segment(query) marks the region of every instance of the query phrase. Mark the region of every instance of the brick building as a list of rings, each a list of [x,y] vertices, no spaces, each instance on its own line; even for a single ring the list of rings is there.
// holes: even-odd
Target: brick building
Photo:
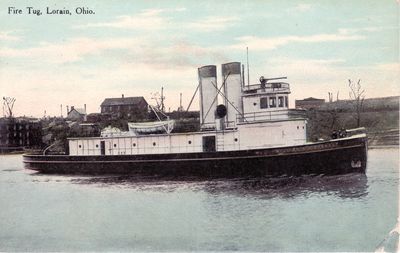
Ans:
[[[118,118],[133,119],[135,120],[140,119],[144,119],[148,117],[148,104],[146,100],[142,96],[138,97],[126,97],[125,98],[123,94],[121,98],[107,98],[102,102],[101,107],[101,114],[109,114],[113,118]]]
[[[323,99],[319,99],[311,97],[300,100],[295,100],[295,108],[298,109],[313,109],[319,107],[325,103],[325,100]]]
[[[18,150],[22,150],[22,148],[38,148],[42,146],[42,127],[40,122],[36,120],[27,119],[23,118],[0,118],[0,153],[3,152]]]

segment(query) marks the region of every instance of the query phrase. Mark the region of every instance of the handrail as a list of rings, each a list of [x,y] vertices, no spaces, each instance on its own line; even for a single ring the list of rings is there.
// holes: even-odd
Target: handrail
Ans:
[[[262,84],[258,84],[248,85],[243,87],[243,90],[246,91],[257,89],[257,90],[262,89],[288,89],[290,88],[290,84],[285,82],[276,82],[272,83],[266,83],[264,87]]]
[[[286,116],[290,118],[294,116],[298,116],[305,117],[305,115],[304,111],[292,110],[277,110],[273,111],[267,111],[244,113],[243,116],[237,114],[236,117],[236,121],[238,122],[242,122],[245,120],[244,119],[248,121],[265,120],[269,120],[282,119],[282,116]]]
[[[50,145],[43,150],[43,155],[46,155],[46,151],[50,148],[59,143],[55,142],[54,143]]]

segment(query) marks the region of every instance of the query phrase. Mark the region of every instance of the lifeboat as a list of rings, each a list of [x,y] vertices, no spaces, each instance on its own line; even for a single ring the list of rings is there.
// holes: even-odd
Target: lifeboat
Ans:
[[[128,123],[129,131],[131,134],[138,135],[144,134],[161,133],[168,133],[168,134],[173,130],[175,122],[174,120],[166,120],[164,121],[146,122]]]

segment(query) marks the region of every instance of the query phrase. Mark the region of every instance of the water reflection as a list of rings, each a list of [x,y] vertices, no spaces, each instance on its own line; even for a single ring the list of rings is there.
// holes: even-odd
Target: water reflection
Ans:
[[[71,181],[77,184],[95,185],[101,187],[110,187],[129,188],[139,190],[146,190],[168,192],[179,190],[204,191],[212,195],[227,194],[241,197],[274,198],[290,198],[315,194],[323,194],[332,195],[342,198],[360,198],[365,197],[368,193],[368,182],[366,174],[354,173],[345,175],[327,176],[320,175],[316,176],[286,177],[241,178],[230,179],[196,178],[179,178],[160,176],[142,176],[138,175],[132,176],[114,176],[86,177],[72,178]]]

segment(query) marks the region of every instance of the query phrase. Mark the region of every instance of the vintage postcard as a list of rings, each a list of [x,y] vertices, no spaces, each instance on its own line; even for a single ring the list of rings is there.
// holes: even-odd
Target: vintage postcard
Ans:
[[[89,251],[245,252],[315,252],[338,251],[399,252],[399,247],[399,60],[399,2],[394,0],[323,0],[163,1],[49,0],[5,0],[0,2],[0,94],[2,105],[0,120],[0,252]]]

